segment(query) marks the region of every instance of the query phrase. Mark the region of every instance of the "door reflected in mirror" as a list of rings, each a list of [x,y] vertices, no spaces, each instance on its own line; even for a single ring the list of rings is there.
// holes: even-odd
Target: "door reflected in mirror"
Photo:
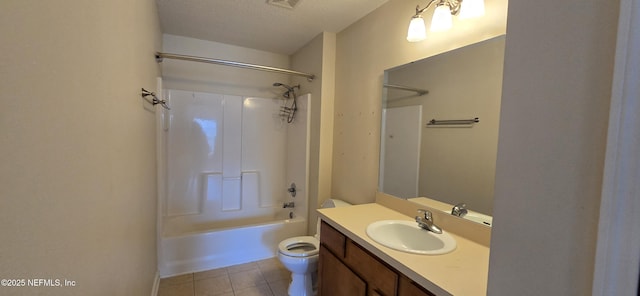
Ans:
[[[386,70],[383,91],[379,191],[416,202],[423,203],[427,200],[434,200],[442,210],[450,211],[454,204],[465,203],[470,213],[492,214],[502,81],[505,35],[494,38]]]

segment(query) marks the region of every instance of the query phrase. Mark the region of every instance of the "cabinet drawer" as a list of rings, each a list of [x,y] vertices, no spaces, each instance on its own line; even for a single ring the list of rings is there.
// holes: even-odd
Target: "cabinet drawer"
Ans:
[[[341,233],[325,222],[323,220],[321,223],[320,237],[320,241],[322,245],[323,245],[337,256],[338,258],[343,259],[345,255],[345,247],[346,237]]]
[[[387,266],[357,244],[350,240],[347,240],[346,247],[346,256],[345,261],[348,266],[366,282],[368,286],[367,289],[369,295],[376,295],[391,296],[396,295],[396,291],[398,280],[398,276],[395,271]]]

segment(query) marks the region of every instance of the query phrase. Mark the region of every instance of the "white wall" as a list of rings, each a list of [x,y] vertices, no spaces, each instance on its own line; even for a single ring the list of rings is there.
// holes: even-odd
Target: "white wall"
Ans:
[[[486,15],[482,18],[462,21],[454,19],[454,27],[446,32],[429,34],[425,41],[417,43],[406,42],[406,33],[411,16],[415,13],[416,2],[408,0],[391,0],[359,21],[339,33],[337,37],[335,114],[334,143],[332,177],[332,196],[356,203],[374,202],[378,178],[382,82],[383,70],[500,35],[505,34],[507,0],[486,0]],[[429,19],[433,9],[429,9],[424,18]]]
[[[0,288],[1,295],[150,295],[156,272],[156,237],[155,128],[154,113],[144,105],[140,96],[142,87],[155,91],[158,68],[153,56],[161,44],[155,1],[54,1],[0,1],[0,90],[0,202],[0,278],[56,278],[76,281],[77,287],[55,288]]]
[[[505,62],[501,119],[498,152],[489,281],[488,295],[591,295],[596,240],[609,107],[610,103],[618,10],[618,1],[542,1],[510,0]]]
[[[288,84],[291,78],[287,75],[212,64],[168,59],[164,59],[162,63],[162,71],[164,87],[168,89],[174,89],[246,96],[255,96],[267,98],[275,98],[282,96],[283,88],[271,86],[276,82]],[[163,34],[163,52],[226,60],[282,68],[289,68],[290,62],[290,56],[253,49],[221,43],[179,36]]]

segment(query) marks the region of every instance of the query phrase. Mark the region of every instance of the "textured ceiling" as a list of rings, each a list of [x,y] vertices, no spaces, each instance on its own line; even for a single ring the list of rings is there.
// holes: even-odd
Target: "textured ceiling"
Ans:
[[[293,9],[289,9],[267,4],[268,0],[156,0],[163,33],[195,38],[252,48],[277,53],[291,55],[323,31],[332,32],[338,32],[377,8],[389,0],[300,0]]]

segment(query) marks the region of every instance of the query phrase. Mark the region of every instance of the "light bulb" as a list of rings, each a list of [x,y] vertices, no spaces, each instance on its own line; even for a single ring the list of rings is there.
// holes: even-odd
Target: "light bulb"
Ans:
[[[449,30],[452,26],[452,17],[450,9],[447,5],[440,5],[436,7],[433,16],[430,31],[437,32]]]
[[[426,39],[426,29],[425,25],[424,20],[421,15],[417,14],[417,15],[413,16],[410,23],[408,30],[407,36],[407,40],[410,42],[418,42]]]
[[[485,9],[484,0],[464,0],[461,5],[461,10],[459,16],[462,19],[474,18],[483,16],[485,13]]]

